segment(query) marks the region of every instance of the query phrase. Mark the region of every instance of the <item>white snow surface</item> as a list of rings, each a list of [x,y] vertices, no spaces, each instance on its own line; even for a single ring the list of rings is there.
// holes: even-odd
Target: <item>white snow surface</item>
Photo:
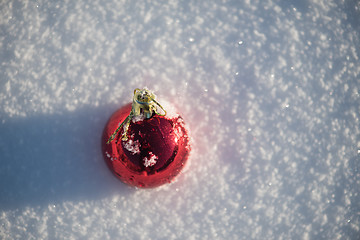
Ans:
[[[360,5],[358,1],[334,1],[330,0],[286,1],[148,1],[113,0],[107,1],[5,1],[0,3],[0,211],[0,239],[359,239],[360,233],[360,74],[360,19]],[[136,189],[125,185],[114,177],[105,165],[100,146],[102,131],[109,117],[116,109],[132,101],[133,90],[145,86],[154,91],[159,102],[168,101],[179,111],[190,130],[193,141],[189,169],[172,184],[153,189]]]

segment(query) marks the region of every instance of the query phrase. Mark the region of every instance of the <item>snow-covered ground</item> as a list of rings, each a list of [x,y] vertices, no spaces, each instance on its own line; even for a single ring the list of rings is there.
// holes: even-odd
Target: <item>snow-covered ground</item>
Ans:
[[[284,1],[124,1],[9,1],[0,2],[0,239],[360,239],[360,5],[358,1]],[[143,190],[128,187],[115,178],[108,169],[101,154],[100,139],[104,125],[114,111],[131,100],[134,89],[145,86],[154,91],[160,101],[169,101],[179,110],[189,127],[193,141],[190,164],[174,183],[160,188]]]

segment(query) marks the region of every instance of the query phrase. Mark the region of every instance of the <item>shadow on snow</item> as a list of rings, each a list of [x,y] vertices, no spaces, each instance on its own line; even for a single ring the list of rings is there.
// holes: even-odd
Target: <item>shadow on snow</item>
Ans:
[[[111,114],[111,109],[86,109],[61,115],[46,115],[24,118],[7,118],[0,126],[0,157],[1,161],[0,174],[0,209],[14,209],[29,206],[45,206],[66,201],[94,200],[103,198],[113,193],[130,194],[135,190],[122,183],[113,176],[104,162],[101,150],[101,137],[104,126]]]

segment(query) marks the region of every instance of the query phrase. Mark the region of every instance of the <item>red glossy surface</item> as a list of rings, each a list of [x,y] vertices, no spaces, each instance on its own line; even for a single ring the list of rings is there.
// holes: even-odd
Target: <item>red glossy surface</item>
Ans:
[[[190,149],[188,134],[184,126],[184,122],[180,116],[171,119],[166,116],[161,116],[155,115],[151,118],[136,122],[131,121],[128,132],[128,141],[121,140],[122,130],[110,144],[106,144],[108,139],[122,121],[127,117],[131,110],[131,104],[128,104],[114,113],[109,120],[104,130],[102,138],[102,149],[105,160],[111,171],[123,182],[136,187],[155,187],[169,182],[179,173],[186,163]]]

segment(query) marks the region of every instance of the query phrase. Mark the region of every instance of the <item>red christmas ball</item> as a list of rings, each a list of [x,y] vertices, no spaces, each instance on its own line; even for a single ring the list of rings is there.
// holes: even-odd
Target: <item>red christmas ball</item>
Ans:
[[[132,110],[132,104],[127,105],[116,111],[110,118],[104,130],[102,138],[102,151],[106,162],[111,171],[122,181],[127,184],[138,187],[147,188],[156,187],[172,181],[180,172],[183,168],[187,160],[190,149],[188,132],[185,127],[183,119],[179,115],[165,116],[154,114],[149,118],[131,118],[127,129],[121,128],[116,136],[113,140],[109,140],[120,124],[124,122]],[[126,139],[122,138],[126,130]]]

